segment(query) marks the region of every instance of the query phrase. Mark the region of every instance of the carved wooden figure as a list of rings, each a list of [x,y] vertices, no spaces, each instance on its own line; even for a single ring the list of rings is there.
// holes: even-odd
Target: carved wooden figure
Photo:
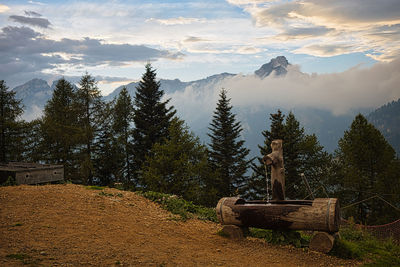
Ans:
[[[272,196],[272,200],[285,200],[285,171],[284,166],[283,155],[282,140],[274,140],[271,144],[272,152],[263,158],[265,165],[271,165],[271,174]]]

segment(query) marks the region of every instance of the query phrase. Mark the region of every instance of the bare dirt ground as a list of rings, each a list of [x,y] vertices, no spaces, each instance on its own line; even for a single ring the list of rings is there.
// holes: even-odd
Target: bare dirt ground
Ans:
[[[108,188],[102,191],[90,190],[83,186],[67,184],[62,185],[0,187],[0,266],[92,266],[267,266],[351,266],[360,264],[354,261],[347,261],[315,252],[308,252],[288,246],[274,246],[257,239],[251,238],[241,241],[230,240],[215,234],[222,227],[218,224],[191,219],[185,222],[174,220],[172,215],[154,203],[132,192],[127,192]]]

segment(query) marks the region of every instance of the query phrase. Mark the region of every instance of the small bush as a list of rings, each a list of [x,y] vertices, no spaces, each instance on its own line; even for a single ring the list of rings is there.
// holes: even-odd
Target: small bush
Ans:
[[[13,186],[17,184],[16,181],[15,177],[9,176],[8,176],[7,180],[0,185],[3,186]]]
[[[180,216],[182,220],[186,220],[190,218],[196,217],[203,220],[208,220],[212,221],[217,222],[215,210],[211,208],[207,208],[202,206],[193,204],[191,201],[187,201],[182,198],[175,195],[172,195],[149,191],[147,192],[136,192],[139,194],[150,200],[159,204],[165,209],[176,215]]]

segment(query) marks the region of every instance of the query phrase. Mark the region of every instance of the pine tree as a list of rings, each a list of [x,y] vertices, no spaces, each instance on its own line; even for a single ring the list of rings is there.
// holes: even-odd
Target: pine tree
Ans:
[[[211,138],[210,149],[210,162],[213,169],[219,176],[213,185],[217,190],[220,197],[227,196],[231,196],[242,192],[247,179],[246,172],[250,162],[246,158],[249,153],[248,149],[244,147],[244,140],[239,140],[242,129],[240,123],[236,121],[235,114],[232,113],[232,107],[230,104],[230,99],[227,99],[226,92],[223,88],[220,94],[220,98],[213,116],[213,120],[210,124],[209,130],[212,132],[207,135]]]
[[[337,180],[335,184],[337,189],[337,193],[344,205],[359,203],[343,211],[348,216],[353,216],[357,222],[368,223],[377,223],[388,222],[399,217],[399,213],[394,209],[384,209],[385,203],[378,199],[365,202],[361,202],[371,196],[377,195],[384,197],[395,205],[399,205],[399,195],[400,183],[398,178],[400,174],[399,162],[396,159],[394,150],[385,139],[381,133],[360,114],[355,117],[350,128],[339,141],[339,149],[334,153],[337,160],[338,170]]]
[[[23,128],[23,153],[22,157],[23,161],[32,162],[38,162],[45,163],[48,155],[47,150],[47,145],[44,140],[43,125],[43,120],[40,118],[24,123]]]
[[[149,190],[166,193],[180,195],[185,199],[201,204],[209,204],[210,194],[207,190],[206,184],[210,176],[211,172],[208,162],[208,156],[206,147],[200,143],[199,138],[193,135],[183,121],[176,118],[174,118],[169,129],[169,139],[165,139],[163,143],[157,143],[153,146],[151,155],[147,157],[143,175],[144,180],[147,185]]]
[[[15,146],[22,142],[19,138],[20,134],[20,123],[18,120],[21,115],[22,115],[23,111],[22,105],[20,100],[15,99],[15,92],[9,91],[4,80],[0,80],[0,162],[7,162],[11,160],[17,160],[20,156],[15,150]]]
[[[146,72],[143,74],[142,79],[138,84],[134,99],[134,104],[135,108],[134,113],[134,119],[135,127],[133,131],[133,147],[135,175],[140,186],[145,187],[147,186],[141,178],[142,166],[146,158],[150,152],[153,145],[158,142],[163,142],[168,135],[168,131],[171,119],[174,115],[173,107],[167,108],[168,100],[163,102],[161,101],[164,91],[160,89],[160,83],[156,79],[156,72],[149,62],[146,66]]]
[[[133,114],[134,110],[131,98],[125,86],[119,94],[119,95],[113,108],[113,121],[112,126],[114,133],[116,137],[117,146],[119,146],[119,150],[121,151],[122,161],[120,173],[122,183],[130,184],[132,179],[132,170],[133,172],[132,164],[133,156],[131,144],[132,138],[132,132]]]
[[[302,198],[305,196],[300,188],[304,185],[300,176],[302,168],[303,163],[302,159],[302,155],[305,151],[303,149],[303,144],[305,137],[304,129],[297,120],[291,111],[286,118],[284,128],[283,147],[284,159],[285,173],[286,195],[289,199]]]
[[[120,143],[113,129],[113,125],[115,117],[113,116],[114,111],[112,106],[113,102],[109,103],[105,103],[101,113],[101,120],[98,133],[97,140],[94,144],[93,149],[95,152],[93,163],[94,171],[94,175],[102,186],[108,186],[115,182],[120,180],[122,167],[124,162],[123,143]]]
[[[78,121],[76,101],[76,92],[71,84],[63,78],[57,81],[52,97],[47,103],[45,107],[41,125],[41,131],[43,135],[42,151],[44,154],[46,161],[50,163],[63,164],[66,179],[75,179],[78,174],[78,160],[77,149],[80,142],[82,142],[82,129],[78,126]]]
[[[94,152],[93,147],[94,143],[97,139],[99,130],[99,126],[102,119],[101,114],[104,104],[101,97],[101,94],[97,86],[95,79],[87,73],[81,77],[77,94],[77,101],[79,109],[78,115],[80,127],[83,129],[83,146],[81,150],[81,163],[80,170],[82,179],[85,184],[92,184],[93,180],[94,168],[93,164]]]

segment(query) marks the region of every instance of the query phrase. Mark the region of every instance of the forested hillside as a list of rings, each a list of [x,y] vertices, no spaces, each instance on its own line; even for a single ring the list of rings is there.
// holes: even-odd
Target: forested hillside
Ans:
[[[394,147],[396,151],[398,156],[400,156],[400,99],[396,100],[398,101],[393,101],[379,108],[373,112],[368,115],[368,119],[376,128],[380,130],[390,144]]]

